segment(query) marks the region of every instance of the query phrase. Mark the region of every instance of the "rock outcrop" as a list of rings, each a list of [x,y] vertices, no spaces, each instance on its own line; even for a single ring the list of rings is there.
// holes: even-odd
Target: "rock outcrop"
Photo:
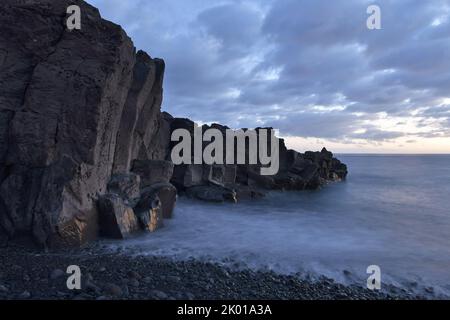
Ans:
[[[170,160],[171,132],[179,127],[192,130],[194,123],[187,119],[174,118],[161,110],[165,64],[162,59],[154,59],[142,51],[137,52],[131,40],[119,26],[102,19],[97,9],[80,0],[1,0],[0,6],[0,243],[21,237],[31,238],[42,247],[78,246],[100,235],[115,238],[125,238],[142,231],[154,231],[163,226],[163,219],[172,217],[178,192],[202,200],[219,202],[261,197],[267,189],[294,190],[315,189],[330,181],[344,180],[348,169],[328,151],[297,153],[280,144],[280,172],[272,177],[259,175],[260,165],[174,165]],[[66,28],[67,7],[74,4],[82,9],[82,29],[70,31]],[[211,126],[224,132],[226,127],[215,124]]]
[[[265,176],[260,174],[261,165],[208,165],[186,164],[175,166],[172,182],[178,189],[180,193],[184,193],[190,197],[211,202],[238,201],[239,199],[258,198],[262,197],[267,190],[314,190],[330,182],[344,180],[347,175],[347,166],[332,156],[334,155],[324,148],[321,152],[307,152],[303,154],[286,148],[283,138],[279,140],[279,151],[280,167],[277,175]],[[170,122],[171,132],[178,129],[184,129],[190,131],[192,138],[195,124],[190,119],[166,117],[166,121]],[[212,128],[217,129],[223,133],[225,141],[225,133],[228,127],[217,124],[203,125],[202,132]],[[203,144],[203,151],[207,144]],[[192,146],[195,141],[191,141]]]
[[[132,198],[138,196],[139,190],[134,189],[123,176],[129,174],[133,160],[164,160],[169,140],[160,140],[162,90],[164,61],[152,58],[142,51],[136,53],[133,43],[120,26],[102,19],[97,9],[80,0],[2,0],[0,5],[0,233],[3,240],[23,235],[30,236],[41,246],[78,245],[97,237],[99,216],[97,204],[99,197],[109,192]],[[69,31],[66,26],[67,8],[73,4],[80,6],[82,14],[82,29]],[[114,207],[116,211],[123,211],[118,201],[100,207]]]

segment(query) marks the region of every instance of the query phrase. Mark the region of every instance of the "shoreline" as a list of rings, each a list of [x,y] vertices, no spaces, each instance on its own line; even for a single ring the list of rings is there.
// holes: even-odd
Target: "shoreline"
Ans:
[[[0,300],[107,300],[111,299],[128,300],[318,300],[394,300],[427,299],[427,297],[416,295],[403,289],[390,286],[389,291],[396,293],[376,292],[355,285],[345,286],[323,276],[318,280],[307,280],[291,275],[281,275],[273,272],[246,270],[234,271],[216,264],[194,260],[186,261],[176,261],[169,258],[141,256],[134,257],[122,254],[103,253],[95,244],[82,249],[75,249],[69,252],[53,252],[49,253],[37,252],[18,246],[0,248],[0,264],[3,268],[0,272]],[[67,290],[66,280],[70,275],[65,272],[69,265],[79,265],[82,275],[81,290]]]

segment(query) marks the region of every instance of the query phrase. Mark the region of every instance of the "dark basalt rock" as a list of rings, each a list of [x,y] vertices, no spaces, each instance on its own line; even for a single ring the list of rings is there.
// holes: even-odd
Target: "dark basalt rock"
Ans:
[[[142,197],[137,205],[134,209],[139,221],[141,228],[149,232],[153,232],[162,227],[163,227],[163,219],[162,204],[157,194],[153,192],[152,194],[148,194],[144,197]]]
[[[118,186],[112,176],[116,174],[128,174],[133,159],[145,160],[166,159],[170,139],[165,140],[169,131],[160,112],[164,66],[164,60],[150,58],[144,51],[136,53],[132,41],[119,26],[102,19],[97,9],[80,0],[1,0],[0,6],[0,157],[0,239],[8,239],[27,234],[42,246],[78,246],[97,237],[99,216],[97,202],[98,196],[107,193],[107,185],[114,189]],[[80,6],[82,14],[82,30],[68,31],[65,20],[67,7],[73,4]],[[134,197],[136,190],[115,190],[124,197]]]
[[[138,174],[141,178],[141,188],[145,188],[154,184],[161,183],[168,183],[173,175],[174,166],[172,162],[163,160],[135,160],[133,163],[132,172]]]
[[[140,230],[138,223],[138,220],[132,208],[125,204],[122,198],[115,194],[108,194],[103,196],[98,200],[100,229],[100,234],[105,237],[119,239],[123,239],[127,238]]]
[[[140,176],[133,173],[123,174],[114,175],[111,179],[107,187],[109,192],[117,194],[128,202],[132,202],[140,197],[140,188],[141,180]]]
[[[144,202],[151,203],[153,198],[154,200],[157,196],[161,202],[161,206],[162,214],[164,219],[172,219],[177,196],[177,190],[172,184],[168,183],[158,183],[153,185],[142,190],[140,198],[140,203]]]
[[[205,201],[210,202],[222,203],[223,202],[237,202],[236,191],[216,185],[209,185],[207,186],[195,186],[187,188],[186,193],[188,196],[196,199]]]
[[[261,165],[198,165],[192,164],[175,166],[172,182],[180,192],[184,192],[192,197],[207,201],[222,202],[221,191],[217,189],[218,186],[229,189],[236,193],[238,199],[249,198],[259,198],[268,190],[312,190],[317,189],[330,182],[344,180],[347,175],[347,167],[334,157],[332,153],[324,148],[321,152],[307,152],[303,154],[286,148],[284,140],[279,140],[280,171],[274,176],[264,176],[260,174]],[[190,120],[183,118],[171,118],[170,126],[172,131],[179,129],[185,129],[193,133],[195,123]],[[220,130],[224,135],[228,127],[216,124],[209,126],[205,125],[201,128],[205,130],[212,128]]]

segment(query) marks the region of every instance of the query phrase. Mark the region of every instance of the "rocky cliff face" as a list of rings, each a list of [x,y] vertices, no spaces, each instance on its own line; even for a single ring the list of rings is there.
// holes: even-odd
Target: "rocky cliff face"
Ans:
[[[40,245],[63,244],[79,244],[97,236],[98,216],[96,202],[99,196],[107,192],[107,185],[113,175],[129,171],[132,159],[151,159],[162,157],[163,147],[154,147],[159,124],[164,62],[141,52],[136,53],[132,41],[119,26],[101,19],[98,10],[82,1],[24,0],[3,0],[0,4],[0,154],[0,231],[4,239],[24,234],[31,235]],[[66,9],[71,4],[80,5],[83,14],[82,30],[69,31],[66,27]]]
[[[247,196],[256,197],[265,189],[314,189],[330,180],[345,179],[347,169],[327,151],[300,154],[281,146],[281,172],[274,177],[260,177],[251,166],[174,166],[169,160],[171,131],[180,126],[190,126],[194,123],[184,119],[177,119],[160,111],[163,94],[164,61],[152,58],[143,51],[136,52],[132,42],[121,27],[102,19],[97,9],[80,0],[1,0],[0,8],[0,242],[24,236],[32,239],[41,246],[78,246],[100,235],[123,238],[140,230],[154,231],[163,225],[163,219],[171,217],[176,198],[177,190],[199,199],[212,201],[231,200]],[[80,6],[82,11],[82,30],[69,31],[66,27],[67,7],[73,4]]]

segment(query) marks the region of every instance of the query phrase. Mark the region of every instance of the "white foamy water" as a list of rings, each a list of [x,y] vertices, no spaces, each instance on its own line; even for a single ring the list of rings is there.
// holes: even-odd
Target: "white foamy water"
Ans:
[[[188,259],[193,258],[227,264],[236,267],[247,267],[273,270],[280,273],[298,273],[315,276],[324,275],[344,283],[356,283],[364,286],[367,278],[366,269],[369,265],[379,265],[382,272],[382,283],[391,283],[423,293],[424,288],[432,286],[437,294],[450,293],[450,165],[450,156],[342,156],[341,159],[349,165],[350,173],[347,182],[329,185],[321,191],[307,192],[272,192],[263,200],[244,202],[237,204],[211,204],[180,198],[177,206],[174,219],[165,223],[165,228],[155,233],[123,242],[112,242],[112,247],[122,246],[124,252],[172,257],[176,259]],[[351,271],[351,276],[344,275],[343,270]]]

